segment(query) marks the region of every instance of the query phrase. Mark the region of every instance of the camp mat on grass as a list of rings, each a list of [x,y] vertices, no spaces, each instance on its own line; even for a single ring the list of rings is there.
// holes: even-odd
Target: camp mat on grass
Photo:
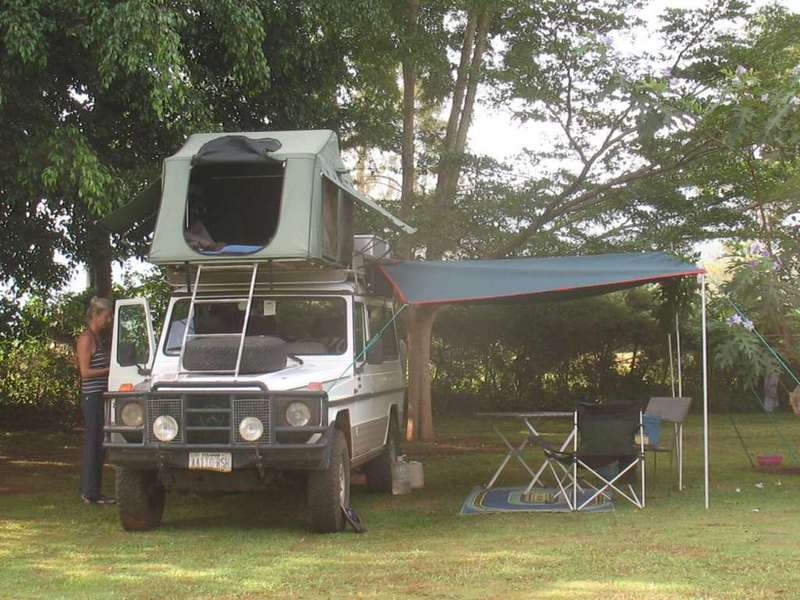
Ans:
[[[499,512],[569,512],[569,506],[565,501],[556,495],[558,490],[554,488],[535,488],[527,499],[523,499],[524,486],[516,487],[497,487],[486,490],[482,485],[473,488],[463,503],[460,513],[466,515]],[[602,512],[614,510],[614,505],[613,501],[600,496],[583,509],[584,512]],[[578,492],[578,506],[590,497],[594,490]]]

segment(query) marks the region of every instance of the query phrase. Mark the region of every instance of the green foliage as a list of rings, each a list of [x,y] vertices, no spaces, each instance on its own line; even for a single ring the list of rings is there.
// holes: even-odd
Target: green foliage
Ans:
[[[761,339],[759,333],[785,360],[794,365],[798,357],[794,342],[800,332],[797,321],[793,317],[800,300],[791,274],[786,272],[780,259],[771,255],[763,244],[755,243],[749,245],[739,244],[732,247],[729,270],[730,280],[722,286],[723,297],[718,300],[717,313],[718,321],[712,324],[713,356],[715,363],[744,389],[753,389],[768,373],[787,375]]]
[[[27,427],[44,422],[61,424],[67,426],[79,422],[79,383],[71,347],[62,345],[47,339],[30,338],[23,340],[0,340],[0,416],[0,423],[5,428]]]
[[[732,326],[726,323],[715,322],[710,325],[711,338],[716,340],[713,357],[716,365],[730,376],[735,386],[748,390],[754,390],[765,374],[772,372],[776,373],[780,372],[777,362],[753,333],[742,326]]]
[[[438,409],[469,410],[481,408],[524,409],[551,407],[567,407],[582,399],[619,399],[644,401],[649,395],[664,394],[669,388],[669,377],[666,338],[660,331],[656,317],[660,300],[654,290],[643,288],[621,294],[557,303],[530,303],[498,307],[448,308],[437,320],[433,353],[435,398],[441,403]]]

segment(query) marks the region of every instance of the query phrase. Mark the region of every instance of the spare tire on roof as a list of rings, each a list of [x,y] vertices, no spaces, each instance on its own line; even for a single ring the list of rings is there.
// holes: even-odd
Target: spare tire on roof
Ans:
[[[187,371],[235,371],[240,339],[237,334],[229,337],[198,337],[187,340],[183,358],[183,366]],[[279,371],[287,366],[287,353],[286,342],[280,338],[272,336],[246,336],[239,373],[241,374],[253,374]]]

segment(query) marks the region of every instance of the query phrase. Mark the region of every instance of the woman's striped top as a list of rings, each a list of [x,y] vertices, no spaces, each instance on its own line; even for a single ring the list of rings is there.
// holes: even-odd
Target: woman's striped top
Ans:
[[[110,354],[103,344],[92,333],[95,343],[95,349],[90,360],[90,368],[97,369],[105,368],[109,367],[110,361]],[[86,378],[82,378],[81,385],[81,392],[84,394],[101,393],[108,390],[108,376]]]

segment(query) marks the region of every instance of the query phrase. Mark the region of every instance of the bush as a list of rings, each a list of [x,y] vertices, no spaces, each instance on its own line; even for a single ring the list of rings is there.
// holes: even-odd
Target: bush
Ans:
[[[28,338],[23,340],[6,341],[0,347],[0,426],[7,429],[27,428],[57,423],[68,427],[80,423],[79,382],[71,346],[39,338]]]

